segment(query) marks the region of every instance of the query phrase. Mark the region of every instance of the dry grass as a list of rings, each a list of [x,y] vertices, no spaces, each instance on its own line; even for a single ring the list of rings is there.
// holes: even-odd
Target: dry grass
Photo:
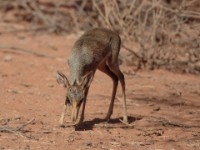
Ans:
[[[60,0],[56,2],[49,0],[38,0],[34,1],[30,0],[1,0],[1,5],[2,17],[1,21],[8,22],[27,22],[31,25],[28,30],[40,31],[43,30],[60,34],[63,33],[74,33],[94,27],[107,27],[117,32],[121,35],[123,43],[123,48],[126,48],[128,57],[124,57],[123,60],[127,65],[131,65],[138,69],[143,68],[153,69],[160,68],[185,72],[196,73],[200,73],[200,50],[199,45],[200,41],[199,37],[200,33],[200,10],[199,12],[200,2],[197,0],[173,0],[104,0],[100,1],[96,0],[87,0],[83,1],[79,0]],[[132,44],[136,44],[137,49],[133,51]],[[15,17],[9,17],[11,13]]]

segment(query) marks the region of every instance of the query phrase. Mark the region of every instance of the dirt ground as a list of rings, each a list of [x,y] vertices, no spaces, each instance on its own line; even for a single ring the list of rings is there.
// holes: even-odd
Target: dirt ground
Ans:
[[[64,102],[65,93],[65,89],[56,83],[55,74],[57,70],[62,70],[69,76],[68,67],[66,61],[67,56],[77,36],[64,36],[27,33],[16,33],[2,34],[0,37],[0,46],[14,46],[13,51],[9,48],[0,49],[0,129],[8,127],[14,128],[24,124],[34,118],[33,122],[20,130],[11,132],[0,132],[0,150],[37,150],[92,149],[119,150],[117,149],[146,150],[200,150],[200,80],[199,76],[172,73],[163,70],[149,71],[139,71],[135,73],[131,68],[121,65],[121,70],[125,73],[128,111],[130,125],[123,124],[119,120],[122,116],[122,106],[121,87],[119,86],[115,103],[114,110],[111,121],[107,123],[103,120],[106,115],[110,101],[112,89],[112,80],[101,72],[97,71],[89,92],[85,115],[85,120],[83,124],[76,126],[67,126],[70,122],[69,111],[66,117],[65,128],[58,127],[58,122]],[[42,57],[27,53],[17,51],[16,47],[30,50],[48,55],[47,57]]]

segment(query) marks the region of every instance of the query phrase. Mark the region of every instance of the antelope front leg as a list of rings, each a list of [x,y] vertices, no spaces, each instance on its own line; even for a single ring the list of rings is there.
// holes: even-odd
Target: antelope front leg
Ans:
[[[85,109],[86,100],[85,98],[83,103],[81,115],[79,122],[77,123],[80,124],[82,123],[84,119],[84,115]]]
[[[66,110],[67,108],[67,104],[64,104],[63,109],[59,122],[60,126],[61,126],[65,125],[63,124]]]
[[[83,101],[83,103],[81,115],[79,122],[78,121],[79,124],[83,122],[84,118],[85,107],[88,93],[89,88],[87,88],[85,92],[85,97]]]

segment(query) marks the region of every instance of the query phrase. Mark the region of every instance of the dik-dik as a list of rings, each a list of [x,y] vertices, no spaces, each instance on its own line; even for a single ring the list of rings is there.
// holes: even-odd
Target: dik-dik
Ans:
[[[108,112],[105,118],[108,122],[113,112],[114,102],[118,84],[118,81],[120,81],[122,89],[123,99],[123,122],[128,122],[126,106],[125,81],[123,73],[119,69],[118,57],[120,49],[121,41],[119,35],[112,31],[107,29],[95,28],[84,33],[75,43],[72,49],[68,59],[68,63],[70,70],[70,74],[69,79],[62,73],[58,71],[57,74],[57,81],[59,84],[63,84],[66,89],[67,94],[66,95],[66,99],[63,111],[61,115],[60,121],[60,125],[63,125],[64,115],[68,105],[71,109],[71,117],[72,121],[77,121],[79,110],[82,104],[82,110],[80,118],[79,123],[83,122],[84,118],[84,114],[87,97],[90,85],[97,69],[98,69],[106,74],[112,79],[113,83],[112,95],[111,100],[109,107]]]

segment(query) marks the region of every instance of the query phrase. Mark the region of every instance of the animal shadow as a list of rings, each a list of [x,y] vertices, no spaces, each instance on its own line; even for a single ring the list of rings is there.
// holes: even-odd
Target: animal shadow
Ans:
[[[106,121],[108,120],[96,118],[92,120],[83,122],[84,123],[79,124],[75,126],[75,131],[79,131],[92,130],[95,126],[95,125],[97,126],[103,123],[103,125],[105,124],[105,129],[106,128],[127,128],[132,127],[128,125],[130,124],[130,125],[133,123],[137,120],[141,120],[143,118],[139,117],[134,117],[130,116],[128,117],[129,123],[129,124],[125,125],[127,124],[123,124],[120,120],[121,119],[122,121],[122,118],[114,118],[109,120],[109,122]],[[104,127],[104,126],[101,126],[103,127]],[[107,125],[109,126],[106,126]]]

